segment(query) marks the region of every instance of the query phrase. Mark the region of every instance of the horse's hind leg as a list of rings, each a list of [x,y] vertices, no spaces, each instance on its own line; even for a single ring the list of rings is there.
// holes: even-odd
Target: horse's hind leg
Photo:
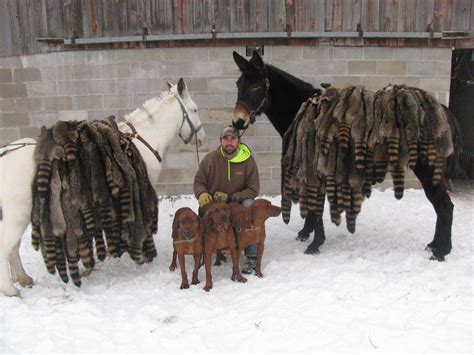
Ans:
[[[11,251],[9,258],[9,262],[12,275],[13,282],[17,282],[23,287],[31,287],[33,284],[33,279],[28,275],[26,273],[23,267],[19,253],[20,243],[21,245],[21,238]]]
[[[414,171],[421,183],[427,197],[433,206],[437,215],[436,227],[433,241],[428,244],[427,246],[433,253],[432,259],[443,261],[445,256],[450,253],[452,247],[451,234],[453,215],[453,210],[454,206],[447,192],[447,186],[444,177],[437,185],[432,185],[433,169],[425,166],[418,163],[415,168]]]

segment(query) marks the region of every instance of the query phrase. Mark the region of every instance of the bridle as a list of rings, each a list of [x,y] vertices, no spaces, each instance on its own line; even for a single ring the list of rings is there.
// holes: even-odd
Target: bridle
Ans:
[[[186,144],[190,142],[195,134],[196,134],[197,137],[197,133],[202,129],[203,125],[203,124],[198,125],[196,128],[190,119],[185,107],[179,98],[175,96],[175,97],[179,103],[183,114],[183,117],[181,125],[178,134],[179,136],[182,140],[184,144]],[[183,128],[185,122],[188,124],[191,131],[190,135],[186,138],[183,137],[181,133],[181,129]]]
[[[265,94],[262,100],[255,110],[250,110],[246,103],[242,102],[243,101],[238,100],[236,104],[238,104],[245,108],[249,113],[249,124],[254,124],[256,120],[256,116],[261,114],[263,112],[263,108],[265,105],[269,100],[269,94],[268,96],[269,88],[269,82],[268,78],[265,78]],[[239,137],[242,137],[249,125],[247,125],[247,126],[240,135]]]

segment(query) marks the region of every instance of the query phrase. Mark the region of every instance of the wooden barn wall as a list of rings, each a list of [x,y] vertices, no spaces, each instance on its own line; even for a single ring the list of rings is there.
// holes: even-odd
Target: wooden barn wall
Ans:
[[[435,32],[452,30],[473,31],[474,15],[473,0],[113,0],[1,0],[0,5],[0,56],[7,56],[37,53],[41,50],[36,38],[70,38],[74,35],[81,38],[141,35],[145,26],[150,34],[178,34],[209,33],[214,25],[218,32],[269,32],[286,31],[289,27],[293,31],[334,31],[357,31],[357,25],[361,24],[363,31],[416,32],[426,32],[428,23]]]

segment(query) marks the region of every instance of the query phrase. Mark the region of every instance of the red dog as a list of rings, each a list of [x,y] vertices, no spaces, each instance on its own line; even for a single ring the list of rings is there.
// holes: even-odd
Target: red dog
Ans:
[[[173,272],[176,268],[176,258],[178,255],[179,265],[181,272],[181,276],[182,280],[180,288],[185,289],[189,288],[189,284],[185,267],[185,255],[193,255],[194,259],[194,268],[192,276],[192,284],[194,285],[199,283],[198,276],[198,272],[201,265],[201,261],[203,250],[203,243],[200,219],[190,208],[184,207],[186,208],[180,208],[175,214],[172,229],[173,248],[174,248],[172,261],[169,269]]]
[[[265,199],[257,199],[250,207],[246,208],[238,203],[229,203],[228,205],[231,210],[231,223],[236,237],[238,248],[238,259],[246,247],[252,244],[257,244],[256,271],[256,276],[263,277],[261,270],[261,262],[264,250],[264,244],[266,236],[265,227],[265,222],[268,218],[278,216],[281,212],[281,208],[271,204],[271,202]]]
[[[212,202],[200,209],[200,216],[202,216],[204,239],[204,261],[206,273],[206,282],[204,290],[209,291],[212,287],[211,261],[213,253],[220,249],[230,248],[233,265],[233,271],[232,280],[236,280],[240,282],[245,282],[248,280],[242,276],[239,268],[237,247],[234,233],[230,223],[230,219],[231,211],[227,204],[222,202]]]

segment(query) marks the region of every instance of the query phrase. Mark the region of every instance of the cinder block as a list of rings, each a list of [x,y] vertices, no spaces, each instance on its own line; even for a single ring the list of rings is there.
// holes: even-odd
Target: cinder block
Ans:
[[[237,100],[237,91],[233,91],[235,92],[231,92],[225,93],[225,103],[224,107],[228,108],[229,109],[234,108]]]
[[[145,94],[154,93],[158,93],[166,89],[163,88],[167,85],[165,83],[159,80],[153,79],[117,79],[117,94],[126,94],[130,93],[132,94],[147,93]]]
[[[230,75],[230,73],[224,69],[228,69],[228,63],[225,64],[217,61],[203,62],[199,61],[192,64],[192,75],[196,76],[209,77],[219,76]],[[235,65],[236,71],[234,72],[240,73]]]
[[[13,68],[22,67],[22,63],[21,58],[20,56],[14,56],[12,57],[4,57],[0,58],[0,68]]]
[[[266,119],[261,121],[262,122],[257,122],[254,124],[256,131],[256,136],[260,137],[264,136],[271,137],[279,136],[279,134],[267,118]]]
[[[104,108],[107,109],[112,109],[127,108],[132,106],[132,96],[130,95],[104,95],[103,98]]]
[[[117,110],[109,109],[105,110],[92,110],[87,112],[88,116],[87,120],[101,120],[107,118],[105,117],[113,116],[117,117]]]
[[[201,77],[182,77],[185,82],[189,91],[192,92],[204,92],[208,91],[208,85],[207,78]],[[235,88],[235,80],[234,82],[234,90]]]
[[[41,73],[41,77],[43,81],[68,81],[72,80],[72,71],[71,67],[67,66],[60,66],[58,67],[48,67],[40,68]]]
[[[73,109],[76,110],[86,110],[103,109],[103,97],[100,95],[88,95],[86,96],[75,96],[73,99]]]
[[[410,86],[416,87],[420,87],[420,77],[414,76],[403,76],[401,77],[393,77],[392,79],[392,83],[395,84],[404,84]]]
[[[272,170],[272,180],[277,181],[279,182],[281,179],[281,167],[273,167]]]
[[[88,93],[88,81],[58,81],[57,86],[58,84],[58,94],[62,96],[63,95],[87,95]]]
[[[260,188],[260,192],[259,196],[268,195],[272,196],[281,194],[281,187],[280,182],[272,181],[267,181],[263,184],[261,184]]]
[[[148,53],[147,49],[124,49],[120,50],[115,51],[115,62],[118,63],[141,63],[145,61],[148,55]]]
[[[332,76],[332,79],[327,81],[328,82],[332,84],[332,86],[339,88],[343,88],[349,85],[361,85],[362,81],[362,76]]]
[[[16,126],[16,128],[0,128],[0,144],[5,144],[10,143],[20,138],[19,134],[19,130]]]
[[[230,76],[234,77],[237,82],[237,78],[241,75],[241,73],[235,62],[231,61],[233,62],[223,62],[221,67],[222,71],[221,75]]]
[[[344,75],[348,73],[348,65],[347,67],[348,62],[345,60],[333,60],[331,61],[318,61],[317,64],[317,74],[322,75]]]
[[[232,121],[233,117],[233,109],[208,109],[207,112],[207,116],[201,115],[201,112],[200,115],[201,121],[211,123],[219,123],[224,124],[229,123]]]
[[[422,48],[394,48],[393,50],[394,58],[392,59],[396,60],[415,61],[417,62],[422,60],[423,58],[423,53]]]
[[[260,181],[261,184],[259,185],[263,185],[270,181],[271,181],[271,168],[269,167],[259,167],[258,169]]]
[[[39,127],[19,127],[19,134],[20,138],[25,138],[30,137],[35,139],[38,137],[39,137],[41,131]]]
[[[152,93],[148,94],[139,94],[133,95],[132,99],[132,103],[130,107],[130,111],[131,111],[141,106],[147,101],[151,99],[156,97],[159,94],[155,93]]]
[[[104,94],[116,94],[117,92],[117,83],[115,79],[101,79],[97,80],[91,80],[87,81],[87,94],[93,95]]]
[[[281,157],[281,153],[274,153],[260,152],[256,152],[255,151],[254,156],[259,167],[260,166],[273,167],[280,166]]]
[[[45,109],[44,106],[44,98],[39,97],[29,98],[31,97],[26,97],[24,98],[18,98],[14,101],[16,101],[16,111],[19,112],[42,111]]]
[[[437,62],[436,63],[436,75],[439,76],[451,76],[451,62],[445,61],[439,61]]]
[[[1,126],[4,127],[11,127],[26,126],[30,125],[30,120],[27,113],[3,113],[1,119]]]
[[[158,196],[163,196],[167,195],[166,186],[166,184],[156,184],[155,183],[154,188]]]
[[[203,126],[205,130],[207,135],[210,137],[219,137],[222,130],[226,125],[226,123],[223,124],[219,123],[203,123]]]
[[[406,62],[402,61],[378,61],[377,64],[377,74],[382,75],[405,75],[407,71],[406,68]]]
[[[364,76],[362,79],[362,85],[364,85],[367,90],[374,90],[374,91],[382,88],[392,82],[392,77],[390,76]]]
[[[14,82],[22,82],[37,81],[41,80],[41,73],[39,69],[37,68],[15,68],[13,71],[13,76]]]
[[[188,183],[193,181],[197,170],[188,168],[172,168],[170,169],[163,169],[160,174],[158,182],[162,183]]]
[[[316,88],[321,88],[320,85],[322,83],[332,83],[332,76],[318,75],[311,75],[307,74],[309,75],[303,75],[299,76],[300,79],[312,85]]]
[[[283,61],[292,60],[303,59],[303,47],[301,46],[273,46],[272,49],[272,62],[275,61]]]
[[[29,112],[28,115],[30,119],[31,125],[35,127],[40,127],[44,125],[44,126],[49,127],[58,121],[58,113],[56,112]]]
[[[437,61],[451,61],[452,59],[452,52],[451,48],[423,48],[423,58],[424,60]]]
[[[16,112],[16,99],[14,98],[0,98],[0,112]]]
[[[277,152],[281,153],[282,151],[282,139],[279,135],[278,137],[271,137],[270,151],[273,152]]]
[[[322,45],[320,46],[307,46],[303,47],[302,58],[303,59],[327,60],[338,59],[334,54],[334,48],[331,46]],[[283,60],[279,57],[275,57],[271,58],[274,60],[278,59],[279,60]],[[291,46],[287,48],[292,48]]]
[[[225,97],[224,93],[196,93],[192,96],[195,102],[199,108],[220,108],[225,107]]]
[[[73,79],[75,80],[96,79],[101,77],[101,67],[98,65],[92,65],[88,64],[90,65],[75,65],[71,68],[73,68]]]
[[[26,97],[27,95],[27,89],[26,84],[22,83],[3,83],[5,84],[0,84],[0,98]]]
[[[88,112],[86,111],[81,111],[75,110],[77,111],[59,111],[57,120],[66,121],[71,121],[75,120],[80,121],[87,120],[88,118]]]
[[[46,66],[51,66],[58,65],[56,66],[71,65],[84,65],[85,63],[85,51],[76,51],[74,52],[63,52],[55,53],[55,55],[56,63],[52,65],[48,65]]]
[[[418,62],[407,62],[407,70],[406,74],[408,75],[427,76],[435,76],[436,72],[436,62],[425,61],[422,61]]]
[[[364,47],[364,59],[369,60],[393,60],[393,48],[387,47]]]
[[[357,61],[350,60],[347,62],[348,68],[348,74],[351,75],[376,74],[377,66],[377,62],[375,61]],[[344,73],[339,73],[342,74]]]
[[[153,48],[155,49],[150,49],[149,59],[152,61],[174,60],[178,59],[177,58],[177,48]]]
[[[72,102],[72,98],[69,96],[60,96],[58,97],[45,97],[44,100],[44,104],[45,110],[50,111],[72,110],[73,105]]]
[[[178,47],[177,50],[177,55],[176,60],[179,61],[193,61],[197,60],[202,61],[208,61],[210,57],[209,56],[209,47]],[[213,59],[215,58],[210,58]]]
[[[250,147],[253,152],[268,152],[270,151],[270,147],[271,139],[268,137],[253,137],[250,136],[246,137],[242,137],[242,142],[246,144]]]
[[[445,78],[439,77],[441,78],[421,78],[420,81],[420,85],[424,90],[431,91],[449,91],[450,87],[450,78],[448,77],[443,77]]]
[[[58,96],[58,90],[57,83],[53,81],[49,81],[51,82],[28,82],[27,84],[28,96],[33,97],[56,96]]]
[[[319,62],[316,60],[311,60],[301,59],[303,60],[291,61],[287,61],[286,64],[287,71],[294,75],[300,77],[303,75],[315,75],[317,72],[317,66]]]
[[[219,92],[226,91],[236,91],[236,87],[235,80],[234,78],[210,77],[212,78],[208,78],[208,91],[212,92],[215,91]]]
[[[100,68],[102,78],[114,78],[112,79],[121,78],[130,78],[131,76],[131,65],[129,64],[107,64],[105,65],[101,65]]]
[[[168,168],[182,168],[184,167],[192,169],[197,169],[198,166],[197,161],[196,153],[188,152],[190,153],[170,153],[166,155],[163,159],[163,169]]]
[[[194,72],[193,67],[193,63],[189,62],[182,62],[164,61],[157,63],[157,76],[174,78],[173,82],[177,82],[177,79],[187,76],[193,76]]]
[[[358,59],[363,59],[363,48],[359,47],[334,47],[334,59],[349,59],[353,60]]]
[[[98,51],[86,51],[85,54],[85,64],[88,65],[95,65],[108,64],[115,63],[116,61],[116,50],[102,50]]]
[[[236,66],[233,57],[232,53],[234,50],[245,57],[245,52],[240,46],[238,47],[208,47],[209,49],[209,56],[210,60],[216,60],[222,62],[229,62],[234,63],[234,66]],[[264,51],[267,52],[267,46]],[[265,53],[265,57],[266,55],[268,53]]]
[[[0,69],[0,83],[11,83],[12,81],[12,70],[10,69]]]

